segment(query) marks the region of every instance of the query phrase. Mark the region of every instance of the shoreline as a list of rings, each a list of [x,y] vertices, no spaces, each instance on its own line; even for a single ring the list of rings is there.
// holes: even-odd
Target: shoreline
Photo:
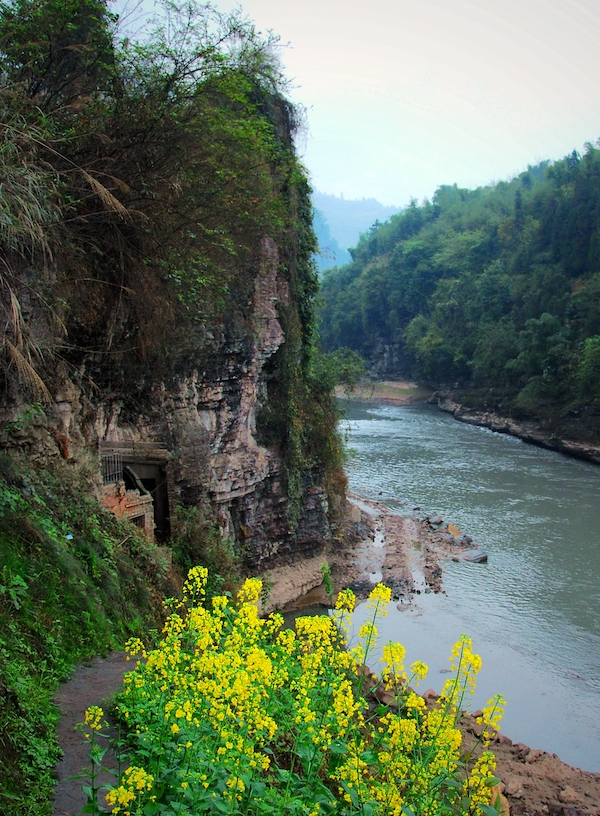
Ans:
[[[437,392],[431,389],[426,389],[414,382],[402,380],[393,380],[360,384],[352,393],[346,394],[339,386],[335,391],[335,397],[358,402],[371,402],[384,405],[408,405],[420,402],[436,403],[439,409],[450,414],[458,421],[489,429],[495,432],[512,436],[537,447],[557,452],[570,457],[600,465],[600,445],[558,435],[551,428],[544,428],[542,422],[533,420],[519,420],[491,411],[479,410],[454,401],[448,392]]]
[[[420,386],[412,381],[402,380],[395,381],[388,380],[384,381],[363,382],[356,386],[353,391],[346,393],[342,387],[338,386],[334,391],[334,395],[338,398],[354,401],[371,401],[383,404],[402,405],[418,402],[428,401],[433,395],[435,391]]]
[[[437,399],[437,404],[440,410],[449,413],[457,420],[465,423],[487,428],[495,432],[505,434],[516,437],[529,444],[546,449],[561,453],[570,457],[591,462],[595,464],[600,464],[600,446],[565,438],[543,428],[539,422],[529,421],[517,421],[511,418],[492,412],[479,411],[455,402],[451,398],[440,395]]]
[[[443,592],[443,564],[446,559],[462,560],[476,547],[473,541],[439,516],[433,517],[404,516],[380,502],[350,493],[347,526],[354,535],[343,548],[333,548],[320,559],[321,563],[326,559],[330,566],[335,592],[347,585],[354,590],[359,601],[365,598],[379,579],[393,590],[392,602],[408,610],[414,598],[422,592]],[[498,733],[489,745],[497,760],[497,774],[502,780],[500,788],[509,808],[503,811],[502,816],[590,816],[600,816],[600,773],[585,771],[562,761],[557,755],[513,741],[503,733]],[[317,583],[310,591],[286,604],[285,611],[301,612],[310,608],[330,606],[320,574]],[[474,747],[481,732],[476,720],[479,712],[463,713],[459,726],[467,749]],[[428,705],[434,704],[437,695],[431,688],[422,694]],[[277,580],[272,587],[277,595]]]

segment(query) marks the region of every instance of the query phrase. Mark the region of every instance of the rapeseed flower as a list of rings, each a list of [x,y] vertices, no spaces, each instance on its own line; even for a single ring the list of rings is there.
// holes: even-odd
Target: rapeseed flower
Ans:
[[[87,708],[84,717],[84,723],[93,731],[101,731],[103,727],[102,718],[105,716],[102,708],[94,705]]]
[[[389,643],[383,649],[383,680],[398,693],[399,711],[370,716],[356,668],[367,660],[377,637],[377,619],[384,614],[392,592],[382,584],[374,588],[367,603],[372,617],[361,629],[358,644],[349,652],[343,645],[355,599],[350,590],[339,593],[333,616],[298,617],[295,630],[284,629],[281,615],[260,616],[257,603],[263,586],[258,579],[247,579],[234,601],[222,595],[205,602],[207,571],[196,567],[184,583],[184,601],[170,612],[157,647],[146,652],[140,640],[129,642],[130,653],[145,657],[126,678],[117,708],[129,734],[134,762],[106,799],[115,814],[151,812],[193,813],[214,812],[237,814],[251,812],[257,816],[288,811],[304,816],[332,813],[356,814],[369,811],[387,816],[411,812],[434,816],[443,813],[437,798],[440,778],[458,777],[461,739],[455,720],[463,695],[472,689],[480,664],[468,638],[461,638],[452,651],[454,674],[437,706],[428,711],[423,699],[407,688],[403,646]],[[478,806],[488,804],[492,758],[479,759],[466,779],[446,789],[455,813],[476,816]],[[483,722],[495,728],[503,705],[498,697],[484,709]],[[412,679],[424,677],[428,668],[418,660],[411,665]],[[467,811],[460,805],[462,796],[477,804]],[[102,716],[89,710],[90,728]]]

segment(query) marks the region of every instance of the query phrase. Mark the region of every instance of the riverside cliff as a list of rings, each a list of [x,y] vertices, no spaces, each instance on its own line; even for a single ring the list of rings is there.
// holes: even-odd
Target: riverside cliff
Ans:
[[[249,570],[263,569],[317,551],[328,541],[335,475],[339,465],[334,412],[328,391],[314,374],[314,299],[317,292],[309,185],[293,149],[297,114],[281,92],[284,82],[273,54],[275,40],[263,39],[238,14],[227,18],[205,7],[173,7],[143,47],[116,40],[116,20],[99,1],[41,12],[24,1],[6,7],[1,23],[5,34],[3,121],[19,119],[20,127],[3,129],[6,214],[2,236],[7,262],[2,279],[3,338],[2,448],[14,457],[19,451],[41,466],[55,457],[84,468],[99,498],[119,516],[128,516],[159,540],[167,541],[179,507],[199,508],[233,544]],[[73,13],[77,22],[65,36],[63,16]],[[40,25],[50,46],[28,35]]]
[[[286,98],[274,37],[260,35],[239,11],[225,16],[206,5],[172,3],[139,43],[120,35],[117,20],[103,0],[13,1],[0,7],[0,241],[3,257],[0,279],[0,791],[5,814],[48,814],[58,751],[52,693],[77,663],[119,647],[130,637],[161,626],[162,600],[179,592],[182,572],[198,562],[210,565],[215,589],[233,589],[241,573],[286,570],[295,594],[320,582],[321,555],[334,535],[345,488],[330,380],[319,373],[314,314],[317,288],[309,185],[292,143],[302,118]],[[292,580],[298,563],[310,566]]]

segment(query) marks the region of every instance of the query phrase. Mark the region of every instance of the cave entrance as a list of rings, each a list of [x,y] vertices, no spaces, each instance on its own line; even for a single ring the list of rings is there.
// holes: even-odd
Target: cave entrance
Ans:
[[[143,443],[101,442],[99,448],[101,459],[105,498],[104,504],[119,516],[128,518],[138,526],[144,529],[159,543],[167,542],[170,534],[170,515],[169,488],[170,482],[168,462],[171,453],[161,444]],[[113,507],[112,493],[116,491],[118,499],[117,506]]]
[[[142,460],[130,460],[123,458],[123,480],[125,484],[126,490],[139,490],[141,495],[149,494],[153,501],[154,534],[156,542],[163,542],[167,540],[170,531],[169,518],[169,508],[166,466]]]

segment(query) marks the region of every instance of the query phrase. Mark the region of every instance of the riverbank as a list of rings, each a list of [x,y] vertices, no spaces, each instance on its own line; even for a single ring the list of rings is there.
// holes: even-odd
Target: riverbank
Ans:
[[[457,561],[469,558],[478,546],[453,525],[446,524],[441,516],[406,517],[378,502],[350,493],[348,511],[342,526],[342,546],[339,540],[323,554],[295,563],[279,567],[259,576],[270,589],[261,609],[265,613],[278,609],[289,612],[320,605],[327,608],[330,604],[323,581],[322,568],[325,563],[330,568],[333,593],[350,586],[359,601],[366,598],[375,584],[381,581],[391,588],[393,600],[401,606],[408,605],[415,595],[442,592],[442,562],[447,558]]]
[[[466,560],[476,544],[440,516],[410,517],[401,516],[381,503],[351,494],[350,516],[354,525],[359,527],[364,536],[343,551],[335,551],[329,559],[335,588],[350,584],[359,599],[364,599],[377,581],[381,580],[392,589],[396,607],[410,615],[418,603],[418,595],[443,591],[444,564],[449,561]],[[565,763],[557,755],[513,741],[500,732],[493,740],[491,746],[497,760],[497,774],[502,781],[501,790],[507,800],[512,816],[600,816],[600,774],[586,772]],[[329,604],[324,585],[320,585],[287,605],[286,611],[299,611]],[[465,745],[469,749],[474,746],[481,731],[476,719],[478,712],[462,716],[460,725]],[[429,707],[435,703],[436,692],[430,688],[423,695]]]
[[[405,405],[421,402],[430,402],[438,405],[441,410],[451,414],[456,420],[516,437],[527,443],[600,465],[600,443],[596,442],[599,420],[595,417],[591,428],[589,421],[583,422],[578,412],[568,416],[544,420],[518,419],[499,412],[470,406],[456,399],[451,392],[436,392],[411,381],[399,380],[395,381],[384,381],[362,382],[349,395],[339,386],[335,392],[336,397],[350,400],[395,405]]]
[[[451,414],[457,420],[516,437],[528,443],[598,464],[600,464],[600,445],[567,437],[556,424],[552,427],[545,427],[541,422],[530,420],[519,420],[499,414],[493,411],[482,411],[454,401],[451,397],[440,394],[432,398],[441,410]]]
[[[349,394],[339,385],[335,390],[335,397],[359,401],[375,401],[385,404],[403,405],[430,399],[434,393],[432,389],[423,387],[413,382],[401,380],[403,381],[365,381],[358,384]]]

